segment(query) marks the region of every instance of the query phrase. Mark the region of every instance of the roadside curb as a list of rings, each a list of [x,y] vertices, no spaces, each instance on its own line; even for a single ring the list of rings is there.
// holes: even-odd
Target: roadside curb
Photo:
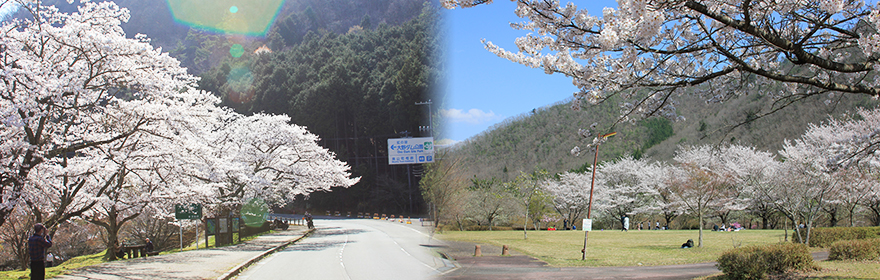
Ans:
[[[291,241],[285,243],[276,247],[265,251],[243,263],[242,263],[215,279],[218,280],[228,280],[238,275],[242,271],[251,265],[259,261],[265,257],[269,255],[285,248],[292,244],[293,244],[304,238],[308,237],[315,230],[314,228],[308,230],[305,234]]]
[[[441,261],[444,263],[444,267],[436,269],[440,275],[444,275],[454,271],[461,267],[455,259],[455,258],[445,252],[441,251],[437,251],[438,254],[441,255]]]

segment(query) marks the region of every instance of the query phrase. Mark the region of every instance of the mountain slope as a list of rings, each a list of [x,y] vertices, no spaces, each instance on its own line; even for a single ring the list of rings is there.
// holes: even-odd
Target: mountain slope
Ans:
[[[611,127],[618,115],[618,102],[613,100],[578,111],[570,110],[568,102],[560,102],[507,120],[480,134],[452,147],[448,156],[462,158],[462,169],[468,171],[468,177],[512,179],[521,172],[530,172],[540,169],[546,169],[552,173],[586,168],[592,165],[594,153],[590,151],[581,151],[580,156],[574,156],[569,153],[574,146],[584,147],[592,141],[592,137],[584,139],[577,135],[579,128],[587,128],[594,122],[599,123],[598,133],[619,132],[600,147],[599,161],[606,161],[629,155],[637,155],[669,163],[680,145],[697,145],[730,142],[754,146],[759,149],[774,152],[780,150],[785,139],[797,139],[806,129],[808,124],[821,122],[831,116],[839,116],[858,107],[876,107],[878,102],[867,96],[847,95],[811,97],[766,117],[755,119],[757,112],[769,104],[763,95],[749,95],[742,98],[719,104],[707,104],[696,96],[683,96],[679,98],[678,112],[686,120],[671,123],[673,134],[659,142],[645,146],[654,135],[664,134],[663,129],[651,124],[660,118],[632,123],[621,123]],[[752,118],[751,122],[732,129],[735,125]]]

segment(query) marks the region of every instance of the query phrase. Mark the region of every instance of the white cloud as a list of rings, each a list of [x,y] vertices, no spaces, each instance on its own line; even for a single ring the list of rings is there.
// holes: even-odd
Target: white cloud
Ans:
[[[454,139],[442,138],[444,139],[435,140],[434,145],[435,146],[452,146],[456,144],[461,142],[462,141],[452,140]]]
[[[458,109],[448,109],[450,110],[441,109],[440,112],[441,116],[454,123],[457,122],[463,122],[473,124],[478,124],[500,120],[501,116],[496,114],[492,111],[487,112],[477,109],[471,109],[466,112],[462,110]]]
[[[0,3],[0,20],[4,20],[8,17],[15,13],[18,9],[20,5],[17,2],[5,1],[2,3]]]

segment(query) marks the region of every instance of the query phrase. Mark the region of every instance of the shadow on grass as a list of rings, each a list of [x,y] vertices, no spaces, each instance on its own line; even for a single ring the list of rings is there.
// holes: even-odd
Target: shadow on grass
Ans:
[[[680,247],[667,245],[645,245],[641,246],[637,246],[633,248],[642,248],[654,251],[669,251],[681,249]],[[694,248],[688,248],[691,249],[696,249]]]

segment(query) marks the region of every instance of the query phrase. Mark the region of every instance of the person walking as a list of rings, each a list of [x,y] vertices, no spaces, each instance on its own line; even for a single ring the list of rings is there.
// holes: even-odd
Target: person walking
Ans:
[[[46,267],[51,267],[53,266],[54,256],[50,251],[46,256],[45,262],[46,262],[45,268]]]
[[[624,215],[623,220],[623,231],[627,232],[630,226],[630,221],[628,216]]]
[[[144,251],[144,255],[146,256],[150,253],[154,251],[154,245],[150,239],[146,237],[145,242]]]
[[[46,227],[40,223],[34,224],[34,233],[28,240],[28,251],[30,259],[30,270],[31,268],[30,277],[34,280],[41,280],[45,279],[46,255],[47,249],[52,246],[52,241],[48,235]]]

